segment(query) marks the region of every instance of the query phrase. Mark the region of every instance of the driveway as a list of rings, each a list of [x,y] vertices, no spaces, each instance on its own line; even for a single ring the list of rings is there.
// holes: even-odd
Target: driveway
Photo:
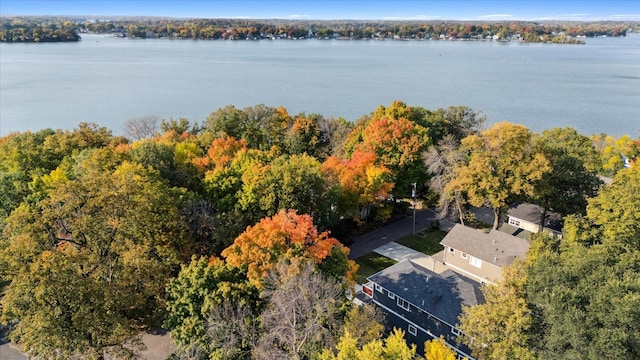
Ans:
[[[385,226],[362,235],[355,239],[350,248],[349,259],[355,259],[368,253],[381,246],[411,234],[413,230],[413,217],[410,215]],[[431,226],[432,221],[436,219],[437,213],[430,209],[416,210],[416,221],[415,228],[417,233]],[[454,225],[447,220],[439,220],[441,225],[441,229],[447,230]]]

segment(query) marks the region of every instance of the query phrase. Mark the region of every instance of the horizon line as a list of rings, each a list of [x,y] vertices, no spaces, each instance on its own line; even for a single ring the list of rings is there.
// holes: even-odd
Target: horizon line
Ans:
[[[94,14],[41,14],[37,15],[33,14],[28,15],[20,14],[0,14],[0,18],[21,17],[25,18],[34,17],[85,17],[90,18],[101,17],[106,18],[111,17],[134,18],[144,17],[149,18],[167,19],[188,20],[213,20],[217,19],[232,20],[267,20],[306,21],[373,21],[396,22],[408,21],[409,22],[450,21],[473,22],[498,22],[521,21],[553,21],[576,22],[600,22],[604,21],[613,22],[640,22],[640,14],[617,14],[610,17],[596,18],[574,18],[566,15],[557,17],[519,18],[508,18],[513,15],[506,14],[494,15],[484,15],[474,19],[454,18],[444,18],[424,16],[402,17],[368,18],[318,18],[306,17],[303,15],[293,15],[289,17],[253,17],[249,16],[229,17],[176,16],[162,15],[156,15]]]

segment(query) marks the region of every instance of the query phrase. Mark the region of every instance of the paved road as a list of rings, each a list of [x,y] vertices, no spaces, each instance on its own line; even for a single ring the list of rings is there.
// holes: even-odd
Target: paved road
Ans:
[[[173,353],[176,349],[171,340],[168,333],[151,334],[143,334],[143,341],[147,348],[148,349],[141,353],[141,359],[150,360],[165,360],[169,355]],[[0,339],[0,360],[26,360],[29,358],[17,350],[14,344],[10,343],[5,339]]]
[[[15,345],[9,342],[4,338],[0,338],[0,360],[24,360],[29,359],[16,349]]]
[[[349,259],[355,259],[366,254],[383,245],[411,234],[413,230],[413,216],[408,216],[385,226],[368,233],[362,235],[357,238],[350,247]],[[436,219],[436,214],[433,210],[427,209],[416,211],[416,233],[430,226],[432,220]],[[441,224],[444,222],[441,220]]]

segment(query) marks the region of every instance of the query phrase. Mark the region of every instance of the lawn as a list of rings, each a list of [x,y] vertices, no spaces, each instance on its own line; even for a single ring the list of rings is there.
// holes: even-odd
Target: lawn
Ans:
[[[432,255],[442,250],[443,250],[443,246],[439,244],[441,240],[445,237],[447,233],[441,230],[435,230],[427,232],[422,232],[415,235],[410,235],[402,238],[396,241],[398,243],[405,246],[428,255]]]
[[[360,257],[355,260],[359,267],[357,273],[357,282],[361,284],[366,282],[366,278],[396,263],[396,261],[392,259],[386,257],[373,252],[371,252]]]

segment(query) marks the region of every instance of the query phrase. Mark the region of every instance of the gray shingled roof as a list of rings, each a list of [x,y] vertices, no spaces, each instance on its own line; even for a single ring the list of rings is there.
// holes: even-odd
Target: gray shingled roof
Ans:
[[[450,324],[455,326],[462,309],[462,305],[478,305],[475,288],[470,282],[466,281],[449,269],[439,275],[408,260],[404,260],[369,277],[368,280],[377,284],[399,296],[417,307]]]
[[[492,230],[488,233],[459,224],[456,224],[440,243],[444,246],[458,250],[480,259],[486,262],[494,264],[500,267],[504,267],[512,264],[515,258],[524,258],[529,247],[529,241],[496,230]]]
[[[527,221],[534,224],[540,225],[542,214],[545,209],[535,204],[525,203],[514,203],[508,210],[508,215],[520,219]],[[545,227],[558,231],[562,231],[562,227],[563,223],[562,218],[559,214],[548,210],[545,214]]]

